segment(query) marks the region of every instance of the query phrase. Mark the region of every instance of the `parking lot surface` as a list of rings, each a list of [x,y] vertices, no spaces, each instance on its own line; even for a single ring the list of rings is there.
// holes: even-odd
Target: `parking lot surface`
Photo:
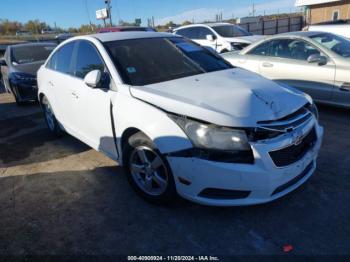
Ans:
[[[67,135],[59,139],[52,137],[47,130],[38,105],[33,104],[17,107],[10,95],[2,93],[0,97],[0,255],[41,255],[45,254],[74,255],[86,254],[91,255],[157,255],[161,254],[176,255],[214,254],[219,255],[262,254],[283,254],[283,246],[289,244],[293,246],[292,254],[320,255],[339,254],[350,254],[350,110],[320,106],[320,120],[325,129],[324,143],[320,153],[317,170],[313,177],[300,188],[283,198],[271,203],[257,206],[225,208],[205,207],[182,200],[177,200],[172,206],[164,207],[151,205],[137,196],[128,185],[122,170],[117,164],[100,153],[93,150],[76,139]]]

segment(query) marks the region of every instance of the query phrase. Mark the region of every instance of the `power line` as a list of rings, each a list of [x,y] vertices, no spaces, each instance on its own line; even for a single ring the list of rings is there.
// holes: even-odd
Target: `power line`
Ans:
[[[91,30],[92,31],[93,31],[93,27],[92,24],[89,10],[87,0],[84,1],[84,0],[83,1],[85,2],[85,6],[87,15],[89,22]]]

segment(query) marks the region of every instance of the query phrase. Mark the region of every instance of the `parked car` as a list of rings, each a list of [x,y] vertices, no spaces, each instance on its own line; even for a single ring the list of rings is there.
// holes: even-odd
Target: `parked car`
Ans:
[[[307,31],[327,32],[336,34],[350,39],[350,20],[337,20],[335,21],[325,22],[317,24],[307,26],[305,29]]]
[[[4,59],[0,60],[1,73],[6,91],[13,94],[18,105],[20,105],[25,102],[37,99],[37,86],[36,75],[37,71],[47,58],[52,51],[57,45],[52,43],[27,43],[25,44],[11,45],[7,47],[4,57]]]
[[[350,107],[350,40],[330,33],[320,32],[294,32],[274,36],[251,46],[237,54],[224,54],[223,57],[232,64],[252,71],[272,80],[278,81],[280,83],[289,85],[309,94],[315,100],[319,102],[346,107]]]
[[[27,31],[23,31],[22,29],[21,31],[17,31],[16,34],[16,36],[30,36],[31,34],[31,32]]]
[[[68,32],[63,32],[65,33],[61,33],[55,36],[55,40],[59,43],[60,43],[72,37],[74,37],[74,35]]]
[[[318,123],[317,109],[308,95],[284,87],[248,71],[234,67],[217,55],[187,39],[167,33],[133,32],[122,32],[78,37],[67,40],[57,48],[38,72],[39,98],[50,131],[59,136],[64,130],[115,160],[125,167],[128,179],[134,189],[142,196],[150,201],[169,202],[177,193],[183,197],[202,204],[227,206],[256,204],[274,200],[294,190],[306,181],[314,172],[324,130]]]
[[[41,34],[56,34],[56,31],[52,29],[48,28],[43,29],[41,30]]]
[[[118,27],[114,27],[102,28],[98,30],[98,33],[103,33],[116,32],[120,32],[137,31],[141,31],[156,32],[156,29],[149,27],[130,26],[129,26],[116,26]]]
[[[213,23],[211,24],[195,24],[184,26],[174,29],[174,33],[185,37],[190,39],[203,46],[209,48],[218,52],[219,53],[223,53],[231,51],[240,50],[255,42],[264,38],[264,36],[253,35],[238,25],[234,25],[229,23]]]

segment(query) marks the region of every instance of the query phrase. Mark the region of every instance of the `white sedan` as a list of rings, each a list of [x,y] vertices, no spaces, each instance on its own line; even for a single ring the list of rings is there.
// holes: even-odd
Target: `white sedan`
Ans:
[[[223,54],[223,57],[232,64],[246,69],[259,74],[271,80],[294,87],[312,96],[312,98],[318,102],[344,107],[350,108],[350,40],[334,34],[322,32],[293,32],[273,36],[250,46],[238,53],[231,53]]]
[[[278,85],[255,74],[232,66],[220,57],[190,41],[174,35],[148,32],[127,32],[92,35],[72,38],[58,46],[38,72],[39,97],[50,131],[57,135],[65,131],[117,161],[125,167],[129,182],[138,193],[149,201],[168,202],[178,194],[185,198],[202,204],[227,206],[256,204],[272,201],[292,191],[306,181],[314,172],[324,130],[318,123],[317,109],[309,96]]]

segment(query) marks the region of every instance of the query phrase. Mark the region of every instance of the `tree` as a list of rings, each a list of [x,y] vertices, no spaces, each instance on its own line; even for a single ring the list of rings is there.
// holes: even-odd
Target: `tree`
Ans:
[[[10,21],[7,19],[3,20],[0,20],[0,34],[5,35],[14,35],[17,31],[21,30],[22,26],[22,24],[16,21]]]
[[[35,20],[30,20],[24,25],[24,29],[34,34],[39,34],[41,33],[43,29],[50,29],[50,27],[44,22],[42,22],[37,19]]]
[[[182,23],[183,26],[193,24],[189,21],[187,20]]]
[[[165,24],[166,29],[167,28],[171,28],[176,27],[176,25],[173,21],[169,21],[169,22]]]

